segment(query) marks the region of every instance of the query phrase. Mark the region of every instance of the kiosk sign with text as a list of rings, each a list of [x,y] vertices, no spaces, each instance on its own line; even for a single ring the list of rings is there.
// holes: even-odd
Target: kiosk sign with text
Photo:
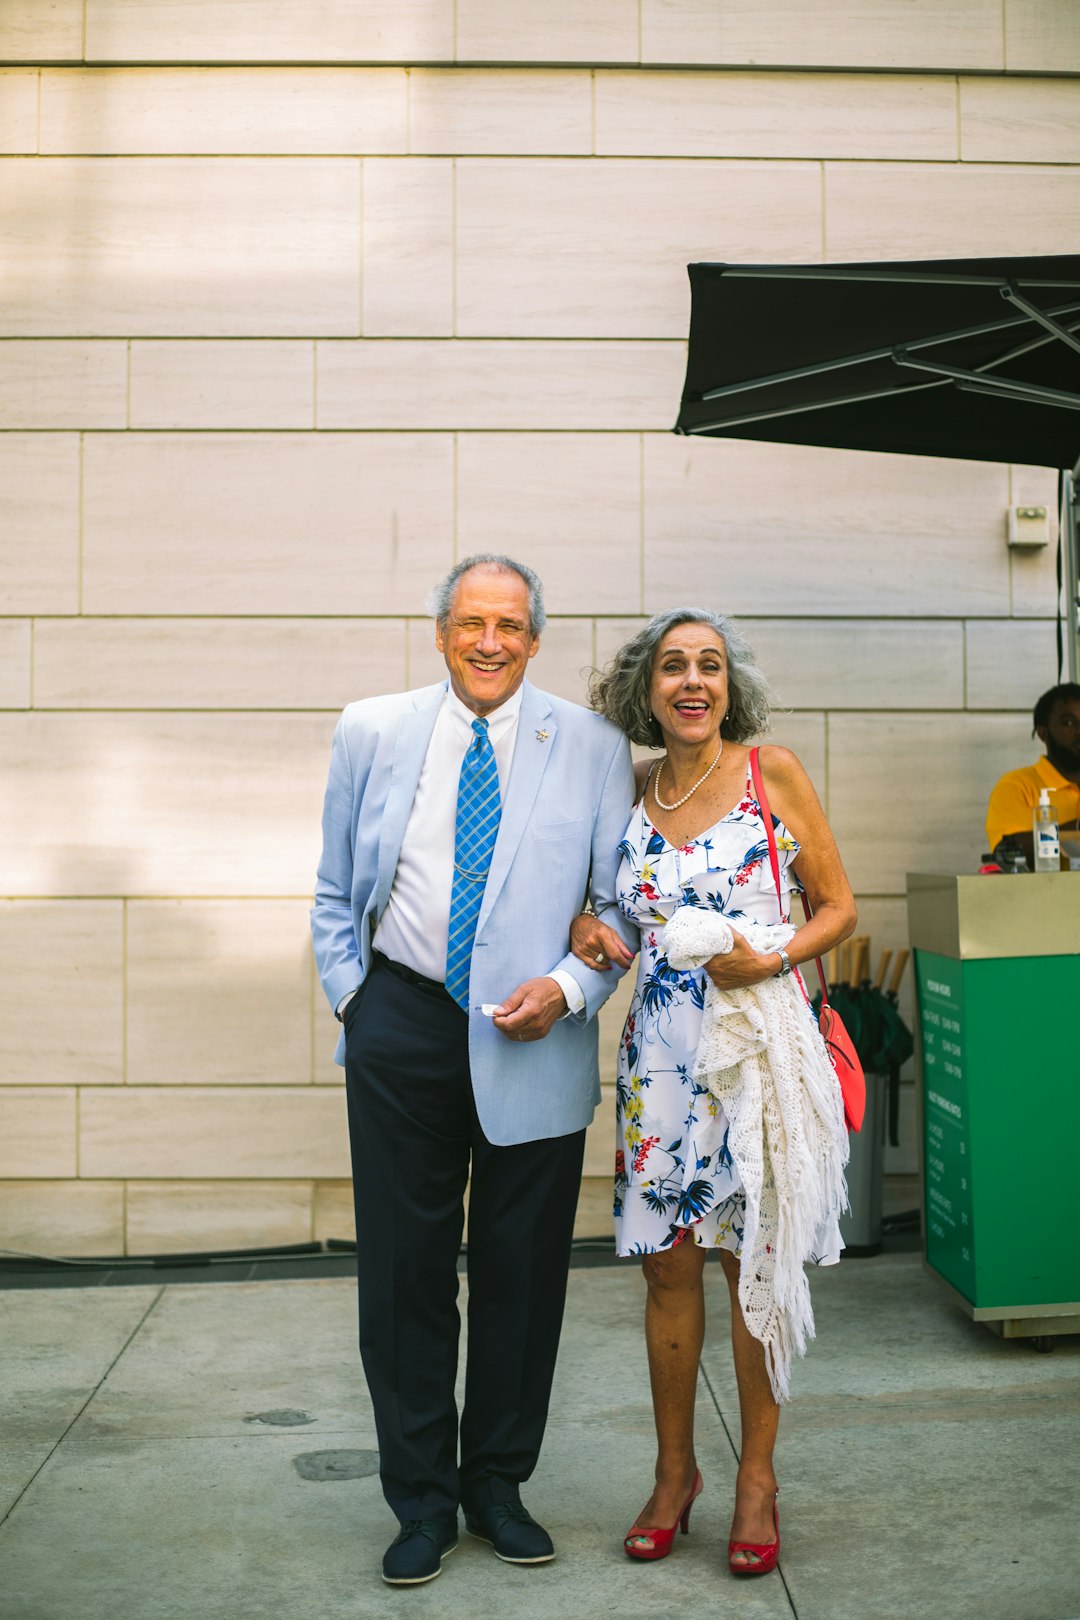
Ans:
[[[971,1160],[966,1079],[962,963],[920,950],[916,955],[919,1015],[924,1075],[924,1159],[926,1184],[927,1260],[967,1297],[974,1297],[975,1261],[971,1185]]]

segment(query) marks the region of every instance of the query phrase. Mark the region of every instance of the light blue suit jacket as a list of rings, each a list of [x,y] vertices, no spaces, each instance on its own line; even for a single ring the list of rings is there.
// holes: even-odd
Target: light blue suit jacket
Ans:
[[[479,1120],[489,1141],[504,1145],[572,1133],[589,1124],[600,1097],[595,1014],[615,988],[620,972],[593,973],[568,952],[568,927],[590,893],[596,912],[638,947],[613,900],[619,853],[635,796],[630,751],[625,737],[601,716],[525,684],[513,760],[477,930],[470,975],[469,1055]],[[370,967],[373,935],[388,899],[415,791],[447,683],[352,704],[344,710],[335,732],[323,817],[324,842],[311,918],[316,963],[331,1008],[362,982]],[[564,968],[582,986],[586,1009],[557,1023],[541,1042],[510,1043],[479,1010],[483,1003],[498,1003],[523,981]],[[446,792],[456,796],[457,781],[447,781]],[[344,1061],[344,1036],[335,1056]]]

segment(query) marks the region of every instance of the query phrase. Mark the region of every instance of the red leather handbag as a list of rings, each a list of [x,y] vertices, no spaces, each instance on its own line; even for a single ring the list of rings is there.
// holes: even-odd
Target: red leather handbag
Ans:
[[[822,992],[818,1023],[839,1082],[844,1103],[845,1121],[850,1131],[860,1132],[864,1118],[866,1102],[866,1083],[862,1066],[842,1019],[828,1001],[828,990],[820,958],[815,959]],[[777,891],[781,919],[786,921],[773,821],[760,770],[758,747],[750,750],[750,764],[755,793],[766,831],[771,868]],[[801,899],[807,922],[813,916],[806,897],[803,893]]]

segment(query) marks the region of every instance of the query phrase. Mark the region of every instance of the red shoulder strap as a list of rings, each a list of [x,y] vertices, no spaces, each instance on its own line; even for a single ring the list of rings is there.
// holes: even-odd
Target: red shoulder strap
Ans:
[[[771,868],[777,891],[781,920],[788,921],[785,915],[773,819],[760,770],[759,749],[756,745],[750,751],[749,759],[752,779],[767,838]],[[815,963],[822,990],[822,1011],[828,1003],[828,990],[820,958],[816,958]],[[813,916],[804,892],[800,895],[807,922]]]
[[[782,920],[786,921],[779,869],[778,857],[772,815],[765,792],[759,764],[759,749],[756,745],[750,751],[749,759],[752,779],[767,838],[770,862]]]

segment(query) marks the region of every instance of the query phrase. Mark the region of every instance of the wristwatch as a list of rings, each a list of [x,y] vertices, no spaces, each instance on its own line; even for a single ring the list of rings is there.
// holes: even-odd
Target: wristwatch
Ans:
[[[786,952],[782,949],[777,948],[776,953],[781,957],[781,966],[774,976],[779,977],[790,975],[793,972],[792,965]]]

